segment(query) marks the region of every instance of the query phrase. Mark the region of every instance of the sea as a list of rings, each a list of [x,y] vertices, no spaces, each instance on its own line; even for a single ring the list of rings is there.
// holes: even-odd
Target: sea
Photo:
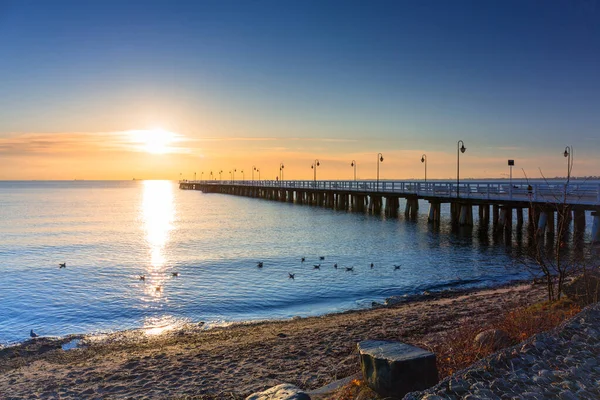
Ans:
[[[392,296],[410,296],[425,292],[492,286],[531,277],[531,272],[525,268],[519,245],[508,246],[477,226],[465,232],[451,230],[448,207],[442,208],[442,223],[437,228],[427,223],[428,203],[421,203],[418,217],[415,221],[406,220],[403,215],[394,218],[250,198],[179,189],[176,181],[0,181],[0,345],[5,346],[27,340],[31,329],[43,336],[104,333],[132,329],[160,330],[188,323],[204,322],[207,328],[237,322],[311,316],[369,307]]]

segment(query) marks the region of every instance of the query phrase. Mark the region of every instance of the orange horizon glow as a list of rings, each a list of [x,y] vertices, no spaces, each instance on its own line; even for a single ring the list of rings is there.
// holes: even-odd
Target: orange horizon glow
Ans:
[[[376,179],[377,153],[383,152],[385,160],[380,165],[380,179],[392,179],[403,180],[424,178],[424,164],[420,161],[422,154],[427,154],[427,179],[451,180],[456,178],[456,143],[449,143],[446,150],[441,150],[438,143],[429,144],[435,151],[424,148],[404,149],[401,140],[390,142],[382,140],[291,137],[247,137],[205,136],[158,128],[89,133],[41,133],[13,134],[0,139],[0,180],[108,180],[157,179],[162,180],[195,179],[218,179],[220,170],[222,179],[251,180],[253,167],[260,169],[260,179],[274,180],[279,177],[280,162],[284,164],[283,177],[287,180],[313,180],[311,165],[316,158],[321,162],[316,174],[319,180],[350,180],[354,178],[354,170],[350,165],[352,160],[357,161],[357,179]],[[555,154],[537,153],[533,155],[531,149],[515,147],[483,147],[484,142],[465,141],[468,150],[460,157],[461,179],[508,178],[507,159],[516,159],[516,165],[513,169],[513,179],[541,178],[540,170],[548,178],[566,175],[566,162],[559,148]],[[575,148],[574,176],[594,175],[600,168],[600,161]],[[259,172],[254,172],[254,180],[258,179]]]

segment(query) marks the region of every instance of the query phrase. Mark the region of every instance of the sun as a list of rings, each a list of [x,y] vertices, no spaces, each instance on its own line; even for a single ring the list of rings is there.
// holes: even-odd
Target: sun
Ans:
[[[175,133],[159,128],[155,128],[157,129],[131,131],[132,141],[140,145],[143,150],[152,154],[164,154],[171,151],[171,145],[177,140],[177,136]]]

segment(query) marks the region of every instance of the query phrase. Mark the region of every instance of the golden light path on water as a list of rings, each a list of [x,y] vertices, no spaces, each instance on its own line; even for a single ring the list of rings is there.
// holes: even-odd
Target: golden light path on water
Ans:
[[[171,237],[171,233],[174,228],[175,208],[172,182],[166,181],[143,181],[144,186],[141,211],[146,243],[148,247],[149,260],[147,268],[145,291],[146,297],[155,302],[167,301],[166,284],[167,280],[171,278],[171,274],[167,269],[167,259],[165,249]],[[147,318],[144,322],[144,332],[149,335],[157,335],[173,329],[173,318],[168,316]]]

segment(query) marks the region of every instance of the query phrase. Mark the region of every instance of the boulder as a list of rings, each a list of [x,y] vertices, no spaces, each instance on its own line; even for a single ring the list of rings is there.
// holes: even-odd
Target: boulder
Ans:
[[[401,398],[406,394],[413,391],[424,390],[438,383],[438,376],[435,354],[423,349],[400,342],[368,340],[358,343],[361,367],[364,379],[370,388],[382,396]]]
[[[496,329],[491,329],[479,333],[474,339],[474,343],[477,347],[482,348],[488,348],[494,351],[510,346],[512,342],[508,334],[504,331]]]
[[[295,386],[290,384],[281,384],[265,391],[256,393],[251,395],[246,398],[246,400],[311,400],[310,396]]]

